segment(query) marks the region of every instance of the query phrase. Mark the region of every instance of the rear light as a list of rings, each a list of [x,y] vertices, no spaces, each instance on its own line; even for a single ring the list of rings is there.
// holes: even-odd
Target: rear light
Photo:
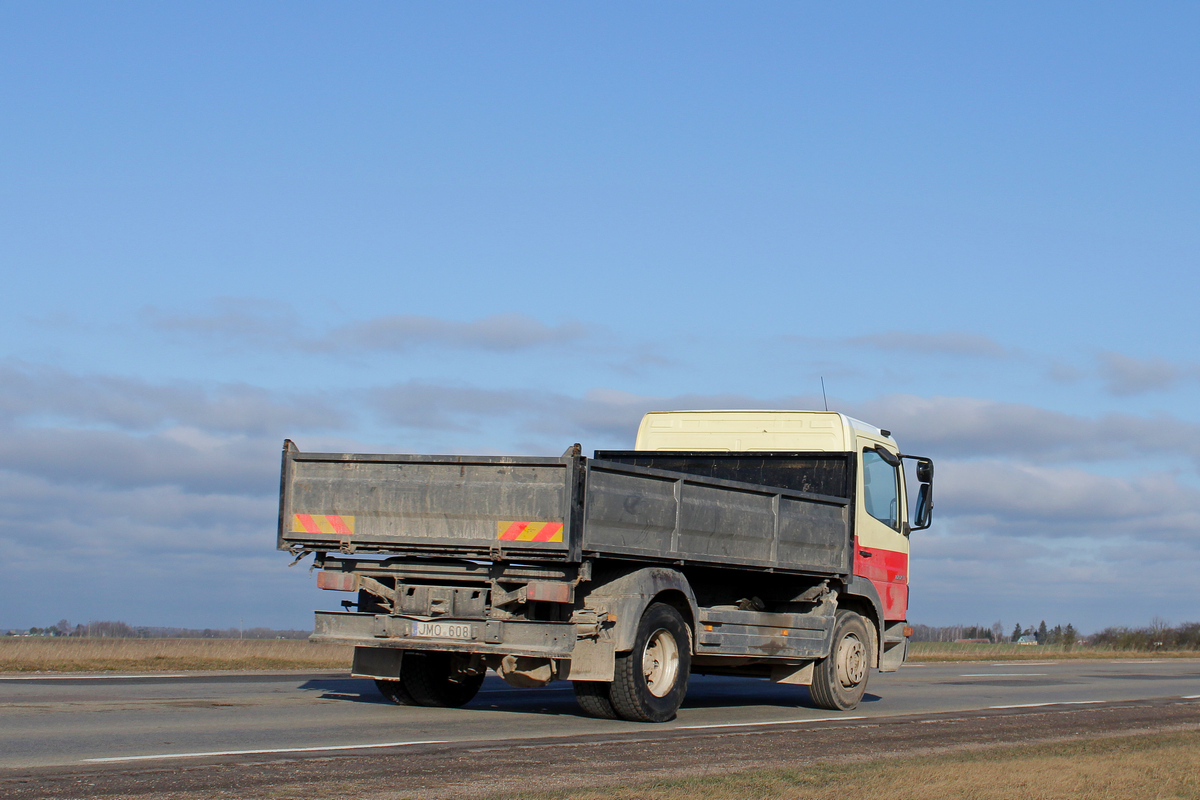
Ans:
[[[909,638],[913,636],[914,631],[912,627],[906,625],[903,629],[903,635],[905,638]]]
[[[323,589],[339,591],[356,591],[358,587],[357,575],[350,573],[327,571],[322,571],[318,573],[317,584],[318,588]]]

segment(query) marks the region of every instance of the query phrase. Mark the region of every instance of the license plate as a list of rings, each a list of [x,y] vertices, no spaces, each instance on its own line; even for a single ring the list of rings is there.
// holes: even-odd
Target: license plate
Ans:
[[[416,637],[422,637],[463,640],[473,639],[471,626],[465,623],[447,622],[413,621],[412,635]]]

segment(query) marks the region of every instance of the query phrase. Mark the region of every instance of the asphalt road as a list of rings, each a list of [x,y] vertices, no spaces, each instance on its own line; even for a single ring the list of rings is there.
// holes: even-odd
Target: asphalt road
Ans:
[[[549,746],[590,741],[696,740],[717,734],[832,727],[969,712],[997,715],[1069,710],[1084,711],[1148,700],[1167,706],[1200,707],[1200,659],[1131,660],[907,665],[898,673],[872,675],[865,701],[855,711],[842,714],[811,708],[805,689],[757,680],[693,676],[687,701],[674,722],[652,725],[592,719],[578,711],[568,682],[537,690],[514,690],[490,675],[476,699],[462,710],[397,707],[383,700],[371,682],[335,673],[271,673],[138,676],[0,676],[0,776],[117,767],[189,767],[197,764],[286,759],[289,763],[347,755],[383,755]]]

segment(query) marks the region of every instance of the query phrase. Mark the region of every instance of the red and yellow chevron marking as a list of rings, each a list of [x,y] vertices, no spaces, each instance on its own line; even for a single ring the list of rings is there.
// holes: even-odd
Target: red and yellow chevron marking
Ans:
[[[310,533],[333,534],[347,536],[354,534],[355,526],[355,516],[345,515],[294,514],[291,531],[297,533]]]
[[[498,539],[504,541],[562,542],[563,523],[549,522],[515,521],[499,521],[497,525]]]

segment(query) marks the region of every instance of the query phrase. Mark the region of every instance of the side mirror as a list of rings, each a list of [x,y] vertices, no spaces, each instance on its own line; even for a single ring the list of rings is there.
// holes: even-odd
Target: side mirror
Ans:
[[[934,474],[934,468],[933,461],[926,457],[910,455],[902,455],[901,459],[912,459],[915,463],[915,474],[921,485],[917,497],[914,513],[914,522],[908,526],[908,531],[925,529],[931,526],[933,504],[932,485]]]
[[[915,524],[911,526],[910,530],[921,530],[930,527],[931,521],[933,504],[932,499],[932,485],[929,483],[922,483],[920,487],[916,503],[915,514],[916,517]]]

